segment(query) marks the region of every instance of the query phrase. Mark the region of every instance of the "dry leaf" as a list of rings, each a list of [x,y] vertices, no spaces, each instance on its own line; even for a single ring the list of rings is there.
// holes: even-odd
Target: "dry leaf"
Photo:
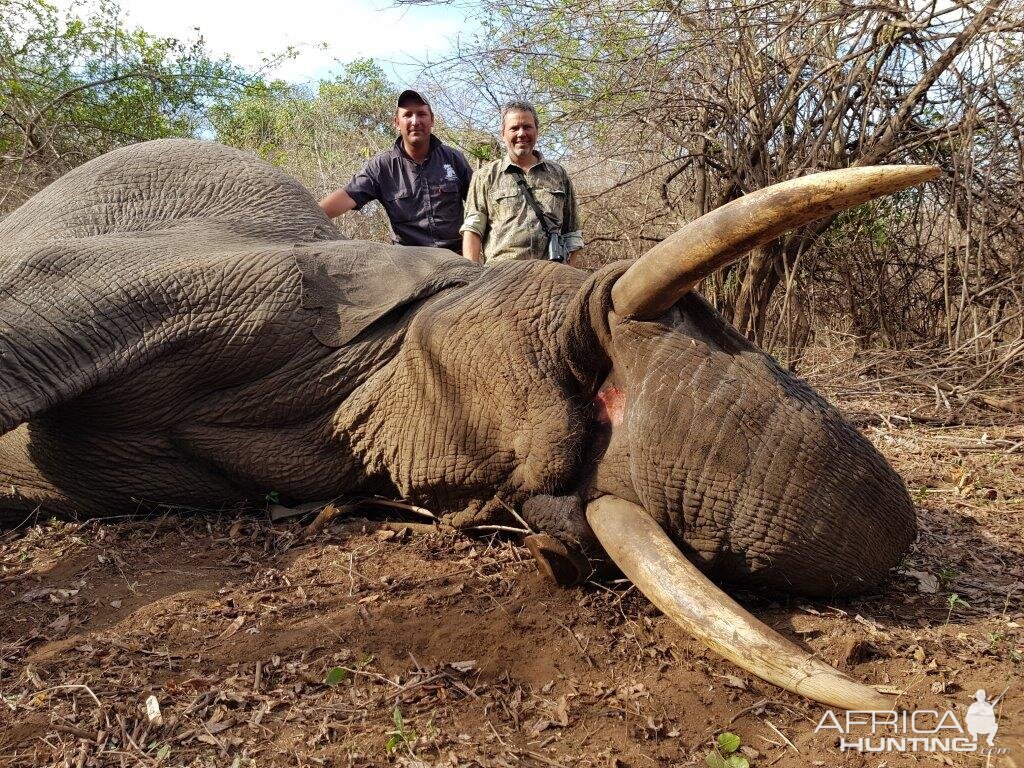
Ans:
[[[245,614],[240,614],[218,637],[218,639],[225,639],[233,635],[241,628],[245,621]]]

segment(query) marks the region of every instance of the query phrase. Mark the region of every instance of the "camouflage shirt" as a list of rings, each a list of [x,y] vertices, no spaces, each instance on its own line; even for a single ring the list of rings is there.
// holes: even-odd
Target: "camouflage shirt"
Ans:
[[[516,259],[546,258],[548,236],[517,181],[517,176],[523,176],[549,221],[549,227],[558,229],[566,239],[566,248],[571,252],[584,246],[578,220],[577,205],[572,184],[566,171],[561,165],[544,159],[536,150],[538,162],[525,173],[506,156],[479,169],[474,173],[466,201],[466,217],[460,231],[472,231],[480,236],[487,262]]]

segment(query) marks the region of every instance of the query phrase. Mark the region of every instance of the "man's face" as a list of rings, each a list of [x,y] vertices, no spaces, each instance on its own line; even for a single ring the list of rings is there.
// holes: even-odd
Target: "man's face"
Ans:
[[[538,131],[535,119],[531,113],[526,111],[511,110],[505,114],[502,130],[502,137],[512,160],[519,161],[528,158],[532,155],[537,138]]]
[[[397,109],[394,124],[404,141],[410,145],[417,146],[429,141],[434,121],[432,111],[426,104],[411,102],[407,102]]]

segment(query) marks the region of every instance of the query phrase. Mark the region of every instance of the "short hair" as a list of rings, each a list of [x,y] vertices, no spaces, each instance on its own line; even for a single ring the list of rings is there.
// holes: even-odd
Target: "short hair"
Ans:
[[[539,119],[535,108],[530,102],[523,100],[513,100],[504,104],[501,110],[501,128],[503,131],[506,115],[510,112],[525,112],[529,113],[533,116],[536,128],[539,128]]]

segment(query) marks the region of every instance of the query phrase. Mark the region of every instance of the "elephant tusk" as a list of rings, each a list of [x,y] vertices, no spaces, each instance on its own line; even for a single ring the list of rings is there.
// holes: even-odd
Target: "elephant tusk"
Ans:
[[[817,659],[758,620],[729,597],[688,561],[660,527],[642,507],[614,496],[603,496],[587,505],[586,515],[592,529],[610,557],[639,590],[680,627],[714,651],[748,672],[789,691],[826,705],[851,710],[892,710],[892,702],[871,687],[856,682],[834,668]]]
[[[611,292],[615,312],[622,318],[650,319],[666,311],[702,279],[734,261],[750,250],[804,224],[871,200],[936,178],[940,174],[937,166],[870,166],[821,172],[777,184],[744,196],[700,217],[652,248],[632,265],[616,282]]]

